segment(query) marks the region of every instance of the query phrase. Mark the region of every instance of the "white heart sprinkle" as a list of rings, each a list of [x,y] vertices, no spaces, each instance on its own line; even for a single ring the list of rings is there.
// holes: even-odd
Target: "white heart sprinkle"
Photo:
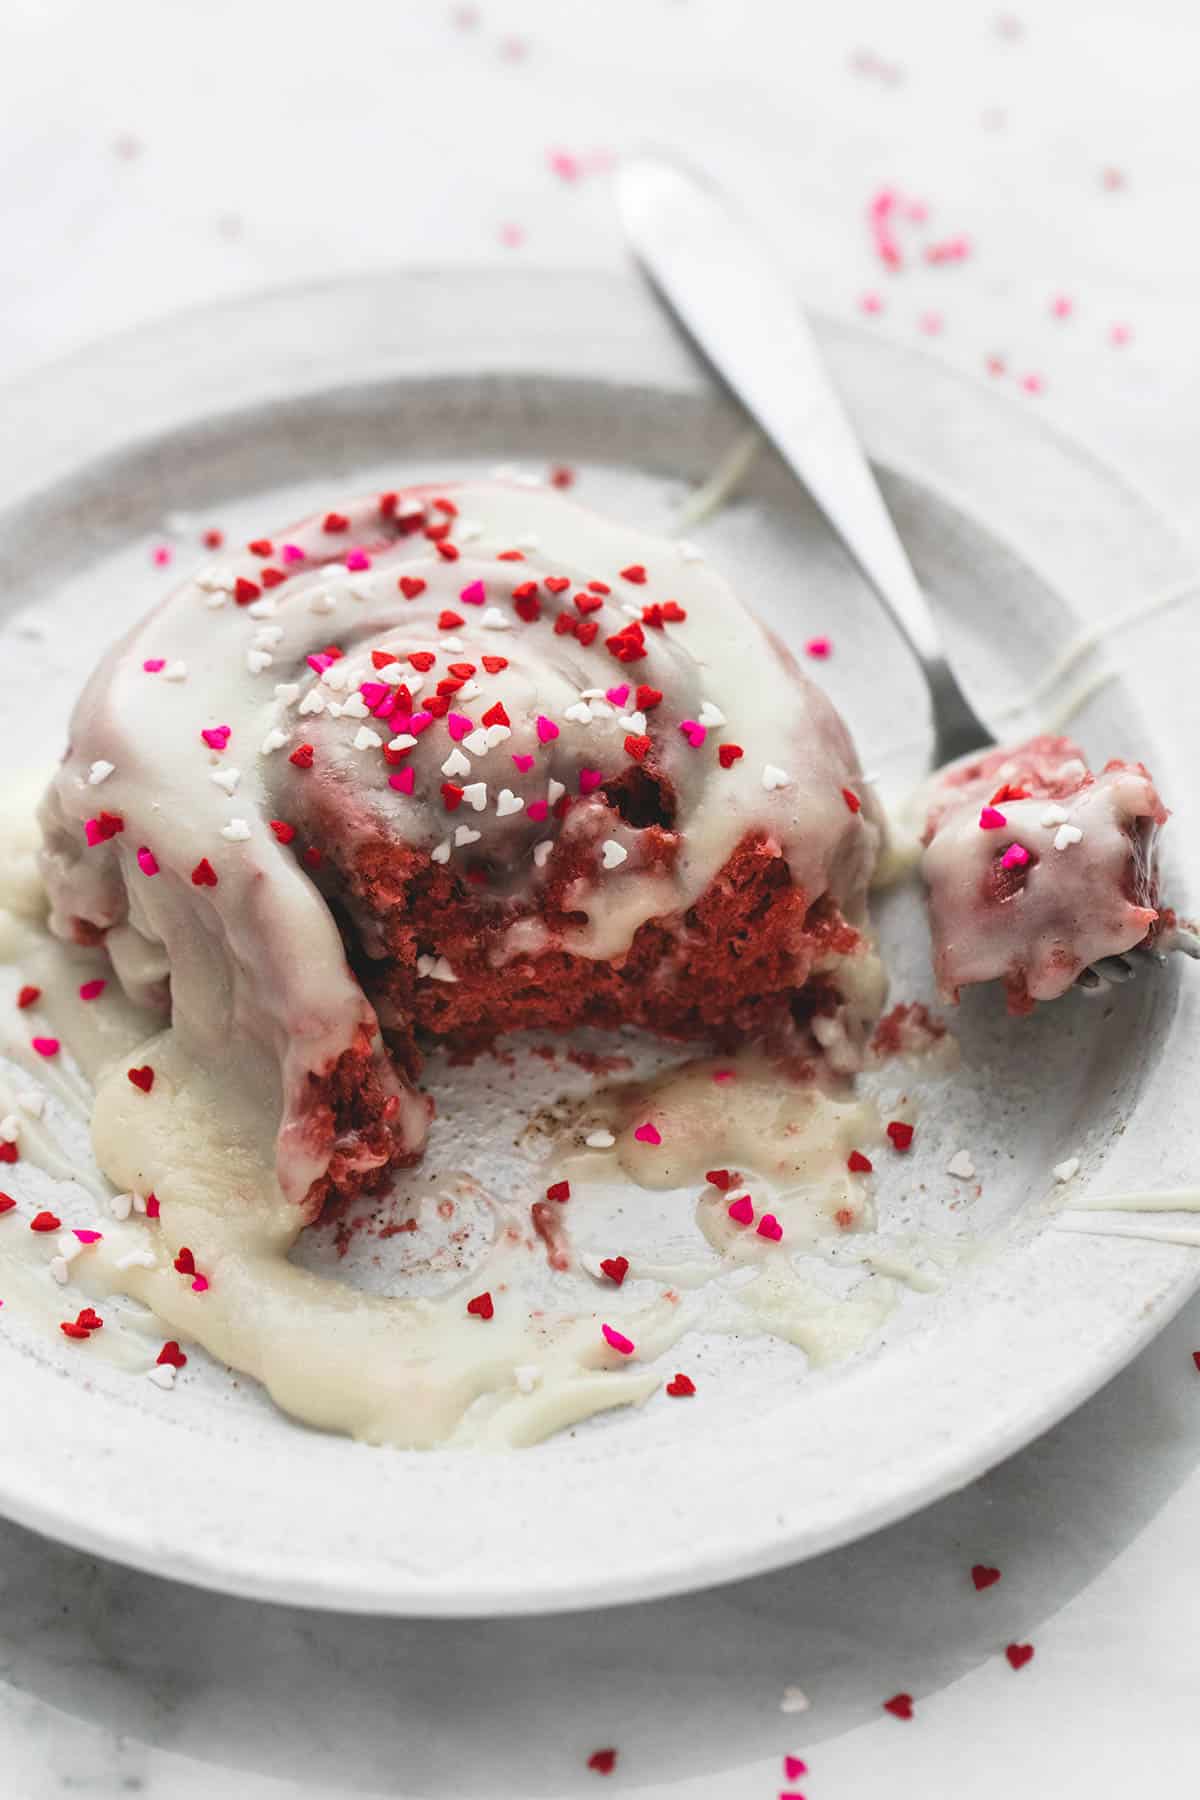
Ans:
[[[268,650],[252,649],[247,652],[246,659],[246,666],[249,673],[256,675],[263,672],[272,665],[274,659]]]
[[[296,683],[276,683],[274,690],[274,697],[283,704],[292,704],[300,695],[300,686]]]
[[[246,820],[239,818],[234,818],[221,828],[221,835],[230,842],[244,842],[249,840],[251,836],[250,828]]]
[[[468,679],[454,697],[460,704],[464,704],[470,700],[478,697],[481,691],[479,684],[474,679]]]
[[[197,585],[205,592],[232,592],[235,585],[235,578],[230,570],[216,566],[202,572],[196,576]]]
[[[970,1179],[974,1177],[976,1173],[975,1165],[969,1151],[961,1150],[954,1154],[946,1165],[947,1173],[957,1178]]]
[[[1054,1166],[1052,1172],[1056,1182],[1062,1184],[1068,1182],[1077,1174],[1081,1164],[1081,1158],[1075,1155]]]
[[[129,1219],[133,1205],[133,1197],[131,1193],[121,1193],[111,1197],[109,1201],[109,1209],[116,1219],[123,1221]]]
[[[486,727],[487,743],[489,749],[511,738],[512,732],[510,728],[497,722]]]
[[[263,739],[261,749],[262,754],[270,754],[283,747],[287,740],[286,734],[277,728],[272,728]]]
[[[766,764],[762,772],[762,786],[768,792],[785,787],[790,784],[791,778],[788,773],[775,765]]]
[[[498,607],[490,607],[484,613],[480,622],[483,628],[499,631],[506,631],[512,629],[512,622]]]
[[[811,1704],[806,1694],[797,1686],[786,1686],[780,1702],[780,1710],[786,1713],[802,1713],[809,1710]]]
[[[382,683],[392,686],[406,685],[410,694],[415,696],[424,684],[424,676],[418,673],[406,671],[403,665],[398,662],[391,662],[376,672],[376,678]]]
[[[603,842],[602,849],[602,865],[605,870],[610,870],[619,866],[627,860],[628,852],[618,841],[610,839]]]
[[[343,662],[339,661],[331,664],[321,671],[319,678],[323,686],[334,692],[344,692],[348,683],[348,675]]]
[[[355,693],[341,704],[341,716],[360,719],[368,717],[370,712],[362,693]]]
[[[584,1140],[587,1147],[597,1149],[612,1148],[616,1141],[614,1134],[609,1130],[601,1128],[590,1132]]]
[[[1067,809],[1055,804],[1047,807],[1041,815],[1041,825],[1046,828],[1052,828],[1067,822],[1069,815]]]
[[[704,701],[697,715],[697,722],[707,728],[713,728],[722,726],[727,722],[726,717],[716,705],[709,701]]]
[[[142,1267],[153,1268],[155,1264],[155,1256],[147,1250],[141,1249],[132,1249],[117,1259],[116,1266],[120,1271],[133,1267]]]
[[[496,801],[496,815],[501,818],[513,815],[523,810],[525,804],[524,799],[518,796],[511,789],[505,788],[500,791]]]
[[[383,740],[381,735],[377,732],[364,725],[359,727],[353,740],[354,749],[363,750],[381,747]]]
[[[566,790],[564,784],[556,779],[551,778],[548,783],[547,795],[548,803],[552,806],[562,797]]]
[[[448,862],[451,854],[451,846],[449,840],[444,840],[435,847],[431,853],[432,860],[443,865]]]
[[[434,956],[427,954],[420,954],[417,959],[417,974],[419,978],[428,978],[431,974],[437,960]]]
[[[246,610],[251,618],[256,620],[269,619],[275,616],[277,611],[277,602],[272,596],[266,595],[251,603]]]
[[[442,651],[455,654],[462,653],[465,647],[463,641],[456,637],[447,637],[442,639],[439,646]]]
[[[414,747],[417,742],[417,737],[410,733],[401,733],[389,741],[388,749],[396,753]]]
[[[306,694],[299,707],[300,714],[305,716],[319,714],[325,710],[326,702],[324,697],[315,687]]]
[[[478,727],[467,735],[462,741],[464,748],[475,756],[481,756],[487,753],[489,746],[486,728]]]
[[[483,833],[465,825],[461,825],[456,828],[454,835],[454,843],[456,847],[465,847],[480,840]]]
[[[211,773],[210,779],[228,794],[232,795],[236,790],[241,778],[241,771],[235,768],[226,768],[217,770]]]
[[[535,866],[540,869],[544,867],[553,849],[553,840],[542,840],[533,848],[532,857]]]
[[[10,1143],[14,1143],[18,1141],[20,1130],[20,1121],[15,1114],[9,1114],[0,1119],[0,1140]]]
[[[344,709],[340,703],[332,700],[328,702],[327,711],[329,717],[336,719],[342,716]]]
[[[96,786],[106,780],[114,771],[115,765],[110,762],[101,759],[94,762],[90,766],[88,778],[89,785]]]
[[[52,1259],[49,1266],[49,1271],[53,1279],[61,1285],[65,1285],[69,1278],[69,1267],[67,1262],[63,1257],[59,1256]]]
[[[463,754],[460,748],[456,745],[441,766],[441,773],[448,778],[452,778],[457,775],[470,773],[471,764],[467,756]]]
[[[205,595],[204,605],[211,610],[217,610],[227,605],[227,594],[219,591],[212,591]]]
[[[632,734],[641,735],[646,731],[646,718],[644,712],[636,711],[618,718],[618,725]]]
[[[311,613],[320,615],[332,613],[335,608],[335,600],[332,594],[322,590],[312,594],[308,604],[308,609]]]
[[[588,702],[581,700],[566,708],[563,715],[565,719],[583,724],[590,724],[592,716],[591,708]]]
[[[1081,828],[1065,823],[1058,828],[1054,840],[1054,848],[1059,851],[1063,851],[1082,840],[1083,834]]]
[[[160,1364],[156,1363],[147,1372],[147,1378],[155,1385],[166,1392],[174,1388],[177,1372],[175,1366],[171,1364]]]
[[[85,1247],[82,1242],[71,1233],[61,1233],[56,1240],[59,1255],[68,1265],[84,1252]]]
[[[475,782],[463,787],[463,798],[465,802],[478,812],[483,811],[487,804],[487,784],[483,782]]]
[[[438,956],[430,973],[430,978],[436,980],[449,983],[456,983],[458,978],[448,960],[443,956]]]
[[[703,560],[703,552],[691,541],[681,538],[677,543],[677,549],[681,558],[685,562],[692,563]]]
[[[602,718],[612,718],[615,709],[602,699],[590,701],[592,719]]]
[[[168,664],[163,671],[163,679],[167,681],[180,682],[187,678],[188,671],[186,663],[180,659]]]

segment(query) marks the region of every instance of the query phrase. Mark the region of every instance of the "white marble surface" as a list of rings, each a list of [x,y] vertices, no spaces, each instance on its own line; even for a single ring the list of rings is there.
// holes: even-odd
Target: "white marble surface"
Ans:
[[[1045,392],[1028,396],[1165,498],[1186,523],[1194,500],[1200,373],[1194,88],[1200,21],[1176,0],[1045,0],[1009,22],[988,4],[851,0],[832,10],[793,0],[481,0],[474,25],[440,4],[346,0],[329,14],[269,0],[9,0],[0,14],[0,227],[7,250],[0,302],[0,377],[15,374],[107,330],[210,297],[387,262],[455,263],[481,291],[495,259],[609,268],[622,254],[601,175],[566,180],[547,163],[553,149],[585,157],[645,140],[683,144],[722,171],[777,235],[809,297],[836,312],[879,293],[878,329],[909,337],[929,310],[945,316],[938,347],[970,368],[1002,355],[1006,382],[1038,374]],[[542,1623],[402,1625],[318,1616],[196,1593],[99,1563],[0,1525],[0,1766],[6,1795],[188,1800],[203,1795],[559,1796],[636,1789],[645,1796],[881,1800],[886,1796],[1193,1796],[1200,1722],[1194,1520],[1200,1500],[1200,1304],[1194,1304],[1133,1367],[1059,1430],[974,1487],[875,1539],[789,1573],[678,1601]],[[887,183],[928,204],[931,221],[906,242],[968,233],[974,252],[963,264],[882,272],[863,226],[869,196]],[[610,1743],[622,1754],[607,1784],[583,1767],[588,1751]],[[903,1688],[918,1700],[911,1724],[881,1714],[880,1699]],[[977,1597],[967,1574],[977,1559],[1003,1569],[1002,1583]],[[1035,1660],[1015,1675],[999,1653],[1011,1639],[1035,1643]],[[805,1716],[778,1710],[791,1682],[812,1699]],[[785,1783],[781,1756],[804,1754],[811,1774]],[[1051,314],[1055,294],[1073,300],[1068,320]]]

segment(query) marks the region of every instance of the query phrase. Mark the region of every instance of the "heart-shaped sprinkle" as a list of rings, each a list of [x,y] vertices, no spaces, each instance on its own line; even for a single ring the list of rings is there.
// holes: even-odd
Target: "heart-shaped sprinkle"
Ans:
[[[635,1128],[633,1135],[636,1140],[656,1147],[661,1144],[662,1138],[661,1134],[655,1125],[650,1121],[646,1121]]]
[[[847,1168],[854,1173],[869,1173],[873,1171],[873,1164],[864,1154],[857,1150],[852,1150],[847,1158]]]
[[[648,735],[629,734],[625,737],[623,746],[627,754],[636,761],[640,762],[645,759],[651,749],[651,740]]]
[[[503,788],[496,798],[496,811],[497,817],[501,818],[514,815],[524,809],[525,803],[523,799],[508,788]]]
[[[546,1199],[558,1203],[564,1203],[569,1200],[571,1191],[569,1181],[562,1180],[550,1185],[546,1190]]]
[[[696,1391],[695,1383],[685,1373],[679,1372],[666,1385],[666,1394],[676,1397],[688,1397],[694,1395]]]
[[[149,877],[155,876],[159,871],[159,866],[153,853],[146,845],[138,848],[136,855],[137,863],[143,874]]]
[[[602,771],[596,769],[582,768],[579,775],[579,790],[582,795],[587,795],[599,788],[604,779]]]
[[[480,658],[484,669],[490,674],[495,674],[508,667],[508,660],[502,657],[489,655],[485,655]]]
[[[45,1036],[36,1036],[31,1039],[31,1046],[37,1054],[48,1059],[57,1055],[60,1049],[60,1041],[56,1038]]]
[[[494,1304],[490,1292],[485,1292],[468,1301],[466,1309],[468,1314],[489,1321],[494,1315]]]
[[[9,1195],[0,1192],[0,1216],[12,1211],[16,1208],[16,1201]]]
[[[161,1348],[156,1359],[158,1365],[170,1366],[178,1369],[184,1367],[189,1360],[176,1340],[168,1340]]]
[[[454,741],[460,741],[470,732],[474,729],[474,721],[467,716],[451,712],[447,715],[446,722],[448,733]]]
[[[1083,832],[1079,827],[1067,823],[1060,825],[1053,840],[1055,849],[1059,851],[1065,850],[1082,840]]]
[[[208,1280],[204,1275],[197,1273],[191,1283],[192,1292],[202,1293],[208,1290],[210,1284]]]
[[[415,778],[415,770],[410,766],[388,775],[389,787],[398,792],[410,795],[414,792]]]
[[[513,763],[520,772],[527,773],[533,768],[535,759],[532,754],[522,753],[513,753],[512,758]]]
[[[718,759],[722,767],[728,769],[745,755],[741,746],[731,743],[722,743],[718,748]]]
[[[816,637],[809,640],[805,646],[805,651],[808,656],[817,660],[826,660],[832,653],[832,645],[830,639],[823,637]]]
[[[607,1343],[622,1355],[628,1356],[634,1354],[635,1346],[633,1341],[615,1328],[603,1322],[601,1328],[602,1335]]]
[[[107,981],[102,978],[95,978],[81,984],[78,991],[80,999],[84,1001],[91,1001],[99,997],[107,987]]]
[[[762,1216],[756,1228],[756,1235],[774,1242],[781,1241],[783,1234],[782,1226],[771,1212]]]
[[[851,789],[844,786],[841,790],[842,798],[848,810],[853,814],[858,814],[861,810],[862,802],[858,795]]]
[[[103,1319],[90,1307],[86,1307],[78,1313],[75,1323],[87,1331],[97,1330],[103,1328]]]
[[[605,697],[613,704],[617,706],[623,706],[628,698],[630,687],[628,683],[624,683],[605,689]]]
[[[706,728],[698,722],[693,720],[685,720],[679,723],[678,729],[692,748],[698,748],[702,746],[707,736]]]
[[[462,602],[469,605],[478,606],[485,604],[486,598],[486,590],[482,580],[475,580],[462,589],[459,596]]]
[[[1001,1578],[1001,1571],[997,1568],[976,1564],[971,1567],[971,1578],[976,1591],[983,1591],[997,1583]]]
[[[30,1229],[36,1233],[48,1233],[61,1229],[61,1220],[55,1215],[48,1211],[40,1211],[30,1222]]]
[[[547,800],[536,800],[529,803],[526,810],[528,817],[536,822],[541,822],[548,816],[549,806]]]
[[[727,1191],[733,1184],[733,1174],[727,1169],[714,1169],[706,1172],[705,1178],[708,1183],[723,1192]]]
[[[647,579],[647,575],[645,567],[639,564],[632,564],[620,571],[622,578],[634,585],[644,585]]]
[[[906,1121],[893,1120],[887,1124],[886,1133],[894,1148],[901,1152],[906,1151],[911,1145],[914,1135],[914,1126]]]
[[[1025,1666],[1034,1657],[1034,1646],[1030,1644],[1012,1643],[1006,1646],[1005,1655],[1011,1667],[1016,1671]]]
[[[602,866],[606,871],[614,869],[622,864],[627,860],[628,852],[625,847],[615,840],[609,839],[602,844]]]
[[[1013,843],[1005,851],[1001,859],[1002,865],[1005,869],[1011,869],[1015,867],[1022,867],[1030,862],[1030,853],[1021,845]]]
[[[348,552],[344,560],[346,569],[352,572],[360,572],[371,568],[371,560],[368,554],[360,549],[354,549]]]
[[[545,577],[545,586],[550,593],[556,595],[565,591],[570,585],[569,579],[565,577]]]
[[[196,1271],[194,1254],[189,1247],[182,1247],[174,1260],[174,1267],[178,1273],[192,1276]]]
[[[203,886],[214,887],[218,884],[218,877],[208,858],[202,858],[191,872],[191,880],[193,884],[199,887]]]
[[[200,734],[204,742],[210,747],[218,751],[223,751],[227,746],[231,733],[231,727],[227,725],[222,725],[217,727],[202,729]]]
[[[593,1752],[587,1759],[587,1767],[598,1774],[607,1775],[612,1774],[617,1758],[617,1750],[610,1748],[605,1748]]]
[[[788,786],[791,779],[787,772],[775,765],[766,764],[762,772],[762,783],[764,790],[770,792]]]
[[[102,1240],[102,1233],[95,1230],[75,1228],[72,1235],[84,1246],[90,1246]]]
[[[728,1215],[737,1225],[748,1226],[754,1221],[754,1212],[751,1198],[748,1194],[741,1196],[730,1204],[727,1209]]]
[[[636,689],[636,703],[638,708],[643,711],[648,711],[660,704],[663,698],[662,691],[641,683]]]
[[[130,1068],[127,1072],[129,1081],[144,1093],[148,1093],[153,1086],[155,1077],[154,1069],[147,1064],[137,1068]]]
[[[557,738],[561,734],[558,725],[544,715],[538,715],[536,722],[536,731],[539,741],[543,743],[549,742]]]
[[[41,990],[36,986],[25,984],[19,991],[17,998],[18,1008],[25,1009],[33,1005],[40,998]]]
[[[467,847],[481,840],[482,832],[464,825],[456,828],[454,835],[454,845],[460,848]]]
[[[1004,828],[1007,822],[1005,815],[992,806],[985,806],[980,813],[979,822],[980,829],[991,830]]]
[[[883,1709],[899,1719],[910,1720],[913,1716],[913,1699],[910,1694],[901,1692],[882,1703]]]
[[[788,1754],[784,1759],[784,1768],[785,1778],[790,1781],[800,1778],[808,1772],[808,1766],[802,1759]]]
[[[601,1261],[599,1267],[604,1276],[618,1286],[622,1284],[628,1272],[629,1264],[628,1259],[622,1255],[614,1258],[606,1258]]]
[[[425,591],[426,583],[424,579],[407,576],[401,576],[398,581],[398,586],[406,599],[414,599]]]
[[[722,726],[727,722],[725,716],[715,704],[706,700],[698,711],[698,722],[706,728],[716,728]]]

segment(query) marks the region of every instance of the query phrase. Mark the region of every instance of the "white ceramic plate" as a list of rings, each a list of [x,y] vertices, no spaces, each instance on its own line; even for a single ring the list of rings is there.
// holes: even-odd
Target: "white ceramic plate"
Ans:
[[[0,1333],[0,1509],[39,1530],[166,1575],[274,1599],[394,1614],[483,1614],[583,1607],[697,1587],[802,1557],[862,1534],[969,1480],[1061,1417],[1129,1359],[1197,1285],[1200,1252],[1158,1242],[1072,1235],[1045,1228],[1051,1164],[1078,1151],[1092,1192],[1184,1182],[1198,1137],[1190,1118],[1197,973],[1185,967],[1143,980],[1100,1003],[1072,997],[1026,1022],[1006,1022],[997,994],[972,995],[956,1021],[964,1063],[953,1083],[921,1083],[920,1155],[880,1195],[885,1228],[973,1229],[987,1243],[939,1295],[908,1295],[865,1354],[818,1373],[793,1349],[712,1338],[688,1350],[704,1374],[698,1399],[610,1415],[540,1447],[507,1455],[375,1451],[291,1425],[254,1388],[197,1358],[173,1395],[99,1365],[85,1384],[59,1347]],[[69,703],[95,652],[162,587],[148,555],[167,515],[182,510],[241,535],[356,487],[510,463],[538,472],[561,458],[580,470],[579,497],[666,529],[691,484],[708,476],[743,428],[635,285],[594,276],[432,273],[384,276],[209,308],[100,346],[6,395],[0,542],[6,654],[39,672],[5,729],[5,763],[29,766],[57,754]],[[1177,582],[1189,565],[1170,529],[1125,483],[1043,427],[1029,403],[1012,403],[928,357],[855,328],[826,326],[824,342],[916,561],[985,712],[1028,691],[1084,617],[1098,623]],[[747,599],[793,639],[827,631],[837,652],[820,674],[851,721],[865,758],[899,788],[924,757],[920,684],[878,608],[783,470],[764,453],[736,501],[701,532],[711,558],[739,571]],[[1199,736],[1189,689],[1197,633],[1177,608],[1113,642],[1127,673],[1093,694],[1076,727],[1091,753],[1145,756],[1172,805],[1170,898],[1192,911],[1185,870],[1197,823],[1187,787]],[[516,1101],[485,1066],[457,1091],[453,1150],[482,1159],[511,1138]],[[929,998],[924,930],[915,894],[899,892],[879,908],[896,999]],[[979,1167],[983,1194],[964,1213],[943,1165],[965,1143]],[[21,634],[30,609],[49,634]]]

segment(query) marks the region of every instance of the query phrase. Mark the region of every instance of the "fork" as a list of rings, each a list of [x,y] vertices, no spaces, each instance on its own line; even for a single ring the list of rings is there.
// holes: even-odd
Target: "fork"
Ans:
[[[668,307],[801,482],[859,567],[907,642],[923,673],[930,699],[935,769],[996,745],[997,739],[975,710],[951,665],[938,627],[865,456],[820,356],[815,337],[787,281],[746,222],[713,184],[676,161],[640,154],[623,160],[616,175],[619,206],[635,254]],[[1136,958],[1162,964],[1162,950],[1136,950],[1099,959],[1077,976],[1077,986],[1094,992],[1133,978]],[[1172,933],[1169,946],[1200,958],[1200,939],[1181,928]]]

